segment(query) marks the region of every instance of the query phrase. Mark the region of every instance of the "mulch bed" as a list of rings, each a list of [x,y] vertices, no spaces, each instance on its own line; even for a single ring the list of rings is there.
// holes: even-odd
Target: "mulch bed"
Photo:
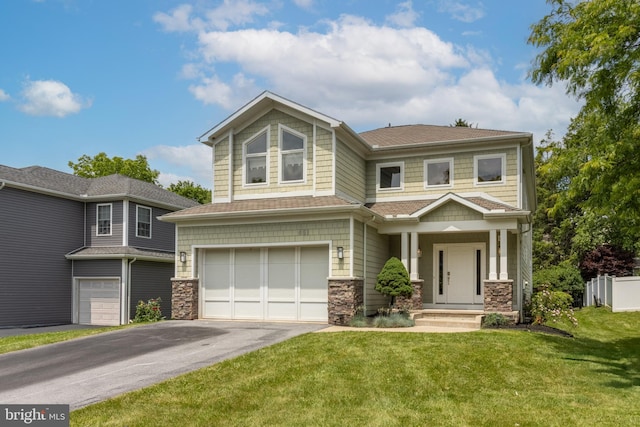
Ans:
[[[527,332],[535,332],[564,337],[573,338],[573,336],[571,333],[559,329],[544,325],[540,325],[528,323],[519,323],[519,324],[491,327],[485,327],[488,329],[498,329],[521,330]]]

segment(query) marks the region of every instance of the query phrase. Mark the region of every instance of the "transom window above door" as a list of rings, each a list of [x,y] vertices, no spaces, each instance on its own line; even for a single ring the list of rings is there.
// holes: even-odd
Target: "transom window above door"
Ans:
[[[263,131],[246,142],[243,148],[244,164],[245,168],[244,173],[245,174],[244,183],[249,185],[254,184],[267,184],[268,168],[268,128]]]
[[[305,167],[304,163],[306,144],[306,136],[285,127],[281,125],[280,130],[280,182],[300,182],[304,181],[305,173]]]
[[[377,186],[378,190],[400,190],[403,188],[404,178],[404,164],[400,162],[401,163],[386,163],[377,165]]]

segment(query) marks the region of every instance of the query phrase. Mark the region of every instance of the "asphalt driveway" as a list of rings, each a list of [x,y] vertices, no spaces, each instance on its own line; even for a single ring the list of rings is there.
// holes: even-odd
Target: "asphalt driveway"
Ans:
[[[69,404],[72,410],[191,371],[264,347],[277,343],[298,335],[323,329],[328,325],[304,323],[261,323],[209,321],[198,320],[194,321],[168,321],[100,334],[55,344],[0,355],[0,404]]]

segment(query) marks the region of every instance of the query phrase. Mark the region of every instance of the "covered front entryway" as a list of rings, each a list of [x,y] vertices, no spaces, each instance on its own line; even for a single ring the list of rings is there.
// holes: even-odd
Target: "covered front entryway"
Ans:
[[[461,243],[459,244],[435,244],[433,251],[433,265],[434,277],[433,290],[434,294],[433,298],[437,304],[472,305],[478,305],[482,308],[483,300],[483,281],[485,273],[485,243]]]
[[[329,261],[329,246],[298,246],[294,247],[233,248],[203,250],[202,264],[202,301],[201,310],[203,318],[228,319],[315,321],[327,321]]]
[[[105,279],[98,278],[94,279],[77,279],[78,299],[78,323],[82,324],[95,325],[112,326],[120,324],[120,307],[121,303],[120,292],[120,283],[119,279]]]

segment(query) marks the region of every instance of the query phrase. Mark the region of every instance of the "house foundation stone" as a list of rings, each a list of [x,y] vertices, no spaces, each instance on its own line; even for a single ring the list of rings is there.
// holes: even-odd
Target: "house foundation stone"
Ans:
[[[423,306],[423,302],[422,291],[424,280],[412,280],[413,293],[410,297],[406,297],[401,295],[396,297],[395,302],[395,308],[398,309],[408,308],[410,310],[422,310]]]
[[[182,278],[172,278],[172,303],[171,318],[175,320],[193,320],[198,318],[198,299],[199,279],[195,278],[184,279]]]
[[[484,280],[484,311],[489,313],[493,312],[498,313],[511,313],[513,310],[513,280]]]
[[[340,279],[335,278],[328,281],[328,323],[332,325],[344,326],[348,325],[355,315],[359,307],[363,307],[364,303],[364,283],[363,279],[352,278]]]

